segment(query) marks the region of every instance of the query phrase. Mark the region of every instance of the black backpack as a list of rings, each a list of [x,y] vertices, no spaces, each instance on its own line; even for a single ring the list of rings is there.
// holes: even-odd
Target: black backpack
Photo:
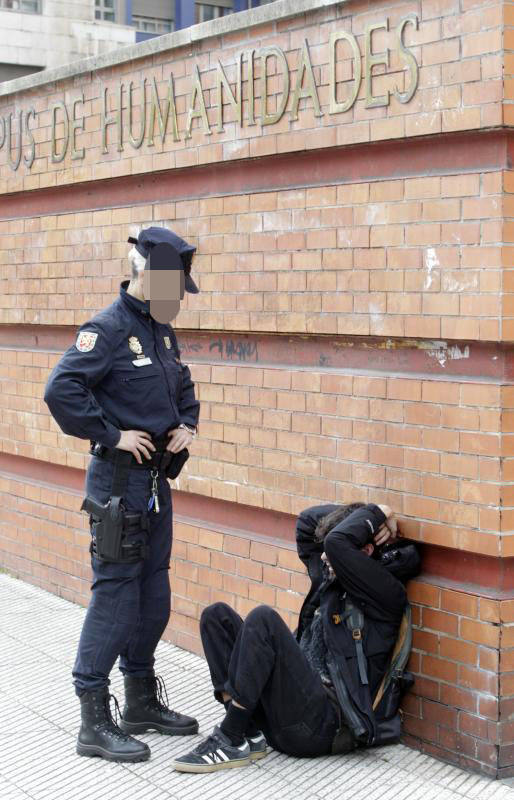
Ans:
[[[345,723],[335,738],[332,753],[347,752],[361,746],[378,746],[398,741],[401,733],[401,712],[399,708],[403,695],[414,683],[414,675],[406,669],[412,646],[412,616],[410,603],[406,602],[396,641],[390,657],[389,664],[375,695],[371,697],[367,680],[367,663],[362,644],[363,612],[355,606],[350,597],[346,595],[343,616],[347,626],[351,631],[356,650],[361,697],[366,699],[360,708],[351,695],[345,680],[346,667],[343,663],[329,665],[334,686]],[[406,580],[420,572],[419,554],[414,544],[403,541],[384,549],[381,559],[384,566],[401,580]]]

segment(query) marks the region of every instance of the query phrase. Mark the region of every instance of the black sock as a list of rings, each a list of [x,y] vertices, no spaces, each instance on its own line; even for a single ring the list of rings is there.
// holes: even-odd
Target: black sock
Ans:
[[[231,701],[228,705],[226,716],[219,726],[223,733],[230,738],[232,744],[237,746],[243,744],[245,740],[246,731],[250,721],[252,712],[234,705]]]
[[[246,729],[246,737],[254,737],[258,735],[261,731],[252,718],[251,718]],[[231,703],[231,700],[227,700],[223,702],[226,711],[228,712],[229,707]]]

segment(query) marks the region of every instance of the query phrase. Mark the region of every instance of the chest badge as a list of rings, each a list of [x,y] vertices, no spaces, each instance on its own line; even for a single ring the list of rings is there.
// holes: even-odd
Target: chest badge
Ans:
[[[130,336],[128,340],[128,344],[130,351],[136,355],[136,359],[131,362],[137,367],[153,364],[152,363],[151,359],[144,356],[143,348],[138,338],[134,336]]]
[[[166,336],[163,337],[165,345],[167,349],[171,349],[171,342],[170,337]]]
[[[138,338],[134,336],[130,336],[128,340],[128,345],[130,350],[139,357],[144,358],[143,348]]]

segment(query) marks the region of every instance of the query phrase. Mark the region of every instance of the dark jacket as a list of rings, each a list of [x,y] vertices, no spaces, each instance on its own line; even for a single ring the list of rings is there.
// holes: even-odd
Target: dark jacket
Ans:
[[[301,609],[297,634],[298,641],[306,627],[310,625],[315,609],[319,607],[322,615],[328,651],[335,666],[341,671],[343,666],[350,695],[365,719],[370,742],[373,738],[374,726],[370,705],[386,669],[391,651],[395,643],[407,599],[404,585],[377,561],[360,550],[369,541],[371,533],[376,533],[385,520],[383,512],[373,503],[358,509],[336,525],[326,536],[324,543],[317,542],[314,537],[315,528],[320,518],[340,507],[335,505],[313,506],[303,511],[298,518],[296,532],[298,555],[307,567],[311,582],[311,588]],[[359,679],[355,644],[350,630],[340,618],[344,610],[344,592],[365,615],[363,630],[363,646],[368,665],[369,693],[363,688]],[[336,576],[333,581],[324,581],[321,558],[324,549]]]
[[[173,329],[169,324],[161,324],[151,317],[146,304],[126,292],[129,281],[121,283],[119,297],[108,307],[82,326],[79,332],[93,334],[94,346],[82,352],[77,346],[79,339],[66,351],[48,379],[44,399],[54,417],[64,433],[115,447],[120,437],[120,431],[134,429],[146,431],[154,437],[160,437],[181,423],[198,425],[199,403],[196,399],[189,368],[180,361],[180,354]],[[136,338],[143,355],[152,362],[136,366],[137,354],[129,345],[130,338],[133,349]]]

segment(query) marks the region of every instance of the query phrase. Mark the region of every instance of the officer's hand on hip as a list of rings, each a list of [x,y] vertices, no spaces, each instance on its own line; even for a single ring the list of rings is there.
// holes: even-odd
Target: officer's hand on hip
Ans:
[[[184,428],[176,428],[167,432],[170,439],[166,448],[169,451],[173,453],[177,453],[183,449],[189,447],[193,440],[192,434]]]
[[[148,459],[152,458],[150,453],[156,449],[151,440],[151,435],[145,431],[133,430],[121,431],[121,437],[116,448],[131,452],[134,456],[139,464],[142,464],[141,453]]]

